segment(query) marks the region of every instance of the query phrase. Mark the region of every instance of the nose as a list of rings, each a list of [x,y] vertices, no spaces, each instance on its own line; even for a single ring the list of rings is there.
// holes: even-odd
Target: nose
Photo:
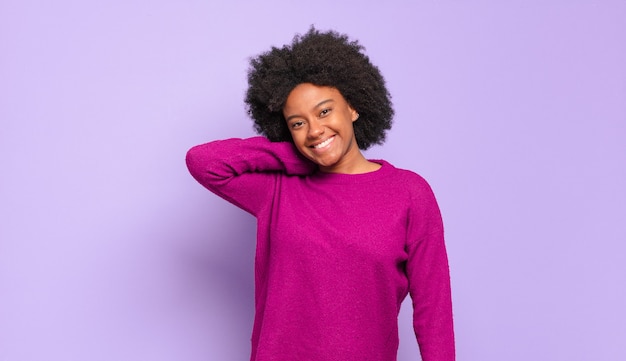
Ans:
[[[325,130],[323,125],[317,120],[313,120],[309,122],[309,126],[307,136],[312,139],[314,139],[318,138],[323,134]]]
[[[319,138],[323,133],[324,135],[324,126],[318,119],[314,119],[310,121],[309,122],[309,130],[307,134],[307,136],[311,139],[315,139]]]

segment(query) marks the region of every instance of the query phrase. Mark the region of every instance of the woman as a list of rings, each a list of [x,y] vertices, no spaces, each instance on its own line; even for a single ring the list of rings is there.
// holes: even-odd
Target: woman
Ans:
[[[249,86],[245,101],[260,137],[216,141],[194,147],[187,153],[187,165],[194,178],[211,191],[255,216],[258,224],[255,272],[255,318],[252,336],[252,361],[277,360],[359,360],[396,360],[398,345],[397,316],[403,299],[410,293],[413,301],[415,331],[423,361],[449,361],[455,358],[449,274],[441,217],[434,195],[425,180],[413,172],[396,168],[384,160],[367,160],[360,151],[384,141],[386,130],[390,129],[393,112],[383,77],[364,54],[362,46],[335,32],[320,32],[313,28],[304,35],[295,37],[292,44],[270,50],[253,59],[248,74]]]

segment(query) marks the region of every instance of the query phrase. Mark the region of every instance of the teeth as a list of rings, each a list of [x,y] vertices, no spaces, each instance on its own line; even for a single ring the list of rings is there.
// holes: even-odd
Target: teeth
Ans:
[[[332,142],[333,138],[334,137],[331,137],[329,138],[323,142],[319,144],[313,146],[313,148],[319,149],[320,148],[324,147]]]

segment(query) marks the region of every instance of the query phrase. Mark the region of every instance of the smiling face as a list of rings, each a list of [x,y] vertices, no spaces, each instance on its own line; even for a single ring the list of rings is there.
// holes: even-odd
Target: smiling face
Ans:
[[[290,93],[282,110],[296,147],[304,156],[319,165],[321,171],[331,173],[362,173],[374,169],[376,165],[366,160],[359,150],[354,133],[353,124],[358,118],[358,113],[347,102],[342,95],[336,88],[325,86],[318,86],[308,83],[303,83],[296,86]]]

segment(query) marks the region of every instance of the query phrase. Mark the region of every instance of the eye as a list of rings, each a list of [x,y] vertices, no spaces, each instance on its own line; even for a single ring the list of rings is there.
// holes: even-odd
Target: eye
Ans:
[[[291,127],[292,129],[296,129],[302,127],[304,123],[303,121],[295,121],[291,123]]]
[[[332,110],[331,108],[325,108],[327,109],[323,109],[320,113],[320,117],[323,117],[328,115]]]

